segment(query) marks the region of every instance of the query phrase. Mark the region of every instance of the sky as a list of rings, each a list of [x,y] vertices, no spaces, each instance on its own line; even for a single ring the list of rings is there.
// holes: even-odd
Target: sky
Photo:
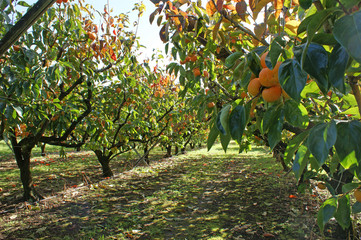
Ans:
[[[140,20],[138,28],[137,34],[139,38],[139,42],[147,48],[142,51],[145,58],[150,58],[153,52],[153,49],[158,49],[164,52],[164,43],[160,40],[159,33],[161,27],[158,27],[155,20],[152,25],[149,22],[149,17],[151,13],[155,10],[154,4],[149,0],[142,0],[143,4],[146,6],[146,10]],[[138,17],[136,12],[132,12],[135,3],[142,2],[138,0],[109,0],[110,9],[113,9],[113,14],[117,15],[121,13],[129,13],[131,25],[134,31],[136,30],[132,23],[137,20]],[[95,9],[103,11],[105,5],[107,4],[108,0],[85,0],[86,3],[93,5]]]
[[[108,0],[85,0],[85,3],[93,6],[97,10],[103,12],[104,7],[109,1],[110,9],[113,9],[112,15],[118,15],[121,13],[129,13],[130,21],[129,25],[131,30],[135,32],[136,28],[133,26],[133,22],[138,19],[137,12],[132,12],[135,3],[143,2],[143,4],[147,7],[143,15],[140,19],[137,34],[140,44],[146,46],[142,51],[142,58],[151,58],[153,53],[153,49],[157,49],[161,50],[164,55],[164,50],[165,44],[160,40],[159,33],[161,27],[157,27],[156,21],[154,21],[152,25],[149,22],[149,17],[151,13],[155,10],[154,4],[149,0]],[[25,0],[29,4],[34,4],[38,0]]]

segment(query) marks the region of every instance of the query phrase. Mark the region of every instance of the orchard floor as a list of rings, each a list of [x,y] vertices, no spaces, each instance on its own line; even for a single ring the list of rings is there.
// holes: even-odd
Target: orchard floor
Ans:
[[[42,201],[30,204],[17,201],[21,195],[18,182],[15,190],[4,183],[12,184],[18,173],[13,159],[0,162],[0,178],[6,177],[6,181],[0,182],[0,187],[4,188],[0,195],[0,239],[163,239],[320,239],[338,239],[333,236],[332,225],[326,229],[325,234],[321,234],[316,224],[316,215],[323,193],[298,194],[295,188],[295,181],[291,173],[287,175],[269,153],[261,148],[255,147],[251,152],[239,154],[234,144],[225,155],[219,144],[209,152],[202,148],[183,155],[162,159],[159,154],[154,156],[150,167],[126,168],[125,160],[113,161],[113,168],[122,173],[115,174],[115,178],[105,179],[97,177],[100,173],[94,157],[90,152],[68,154],[70,158],[59,160],[57,155],[37,158],[33,169],[35,182],[47,197]]]

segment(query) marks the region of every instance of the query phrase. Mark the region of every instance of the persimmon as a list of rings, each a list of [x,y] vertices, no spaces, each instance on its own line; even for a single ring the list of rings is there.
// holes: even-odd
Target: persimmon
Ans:
[[[196,55],[192,55],[190,58],[191,63],[192,62],[196,62],[198,58]]]
[[[64,1],[62,0],[57,0],[56,3],[58,4],[60,4]]]
[[[261,55],[260,61],[262,68],[267,68],[267,66],[265,60],[268,54],[268,51],[264,53]]]
[[[213,108],[215,105],[215,103],[213,102],[209,102],[207,105],[208,108]]]
[[[361,190],[360,189],[356,189],[354,193],[354,195],[357,201],[361,203]]]
[[[14,51],[18,51],[22,48],[18,45],[14,45],[13,47]]]
[[[259,80],[259,78],[255,78],[251,80],[248,85],[248,89],[247,87],[249,93],[253,96],[255,96],[259,94],[261,86],[262,86]]]
[[[120,93],[121,92],[121,88],[117,87],[119,88],[116,88],[116,93]]]
[[[326,189],[326,186],[323,182],[319,182],[317,185],[318,188],[324,190],[322,189]]]
[[[278,76],[278,74],[274,74],[274,72],[268,68],[263,68],[259,74],[259,80],[262,86],[269,87],[276,86],[274,85],[279,85]]]
[[[67,0],[62,0],[63,3],[67,3],[69,1]]]
[[[247,97],[247,93],[243,91],[242,93],[241,91],[240,97],[243,99]]]
[[[200,69],[196,67],[196,68],[193,69],[193,73],[195,77],[201,76],[201,74]]]
[[[209,75],[208,71],[204,70],[203,72],[203,76],[206,78],[210,77],[209,76]]]
[[[88,38],[92,40],[95,40],[96,38],[96,34],[92,32],[87,32]]]
[[[262,92],[262,96],[265,101],[268,102],[274,102],[280,99],[282,92],[282,88],[279,86],[274,86],[263,90]]]
[[[278,77],[278,73],[280,66],[282,63],[281,61],[278,61],[275,66],[272,70],[273,73],[277,75],[277,79]]]

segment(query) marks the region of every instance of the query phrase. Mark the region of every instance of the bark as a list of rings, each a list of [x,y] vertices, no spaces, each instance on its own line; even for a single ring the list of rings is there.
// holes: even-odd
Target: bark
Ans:
[[[45,156],[46,155],[45,150],[46,145],[47,144],[43,143],[41,145],[41,156]]]
[[[175,146],[175,153],[173,154],[177,155],[179,152],[179,147],[177,146]]]
[[[109,153],[108,155],[103,154],[103,152],[99,150],[95,150],[97,151],[94,151],[96,155],[98,160],[101,165],[103,173],[102,176],[105,177],[112,177],[114,175],[110,167],[110,161],[112,154],[113,153]]]
[[[44,197],[35,190],[32,177],[30,165],[31,152],[34,147],[35,147],[35,143],[30,143],[26,145],[23,146],[17,142],[16,137],[12,137],[11,139],[11,143],[14,150],[14,153],[17,164],[20,170],[20,178],[24,189],[23,200],[26,201],[30,200],[31,201],[37,201],[43,199]]]
[[[171,145],[167,145],[166,148],[166,153],[165,157],[171,157],[172,155],[172,146]]]
[[[193,149],[195,148],[195,144],[194,143],[190,143],[190,148]]]
[[[189,143],[192,137],[191,133],[188,137],[187,141],[185,142],[182,149],[181,148],[181,153],[184,154],[185,154],[186,150],[186,147]]]
[[[144,158],[145,161],[149,166],[150,162],[149,157],[149,153],[147,153],[148,151],[148,147],[147,145],[144,149],[144,155],[145,153]]]

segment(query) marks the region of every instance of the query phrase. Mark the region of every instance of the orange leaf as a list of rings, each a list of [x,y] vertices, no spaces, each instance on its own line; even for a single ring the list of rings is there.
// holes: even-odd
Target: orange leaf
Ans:
[[[256,5],[255,3],[255,8],[252,10],[253,14],[253,19],[256,20],[258,16],[258,15],[261,11],[268,3],[272,1],[273,0],[260,0]]]
[[[297,196],[291,194],[290,196],[289,194],[289,198],[294,199],[298,198],[297,197]]]
[[[206,6],[206,11],[209,16],[213,16],[216,11],[217,13],[217,9],[212,0],[208,1],[208,2]]]
[[[281,13],[283,8],[283,4],[284,0],[274,0],[274,7],[276,11],[275,14],[275,18],[278,19],[280,14]]]
[[[222,6],[226,9],[233,11],[235,10],[235,7],[233,5],[229,4],[227,5]]]
[[[255,10],[256,5],[255,0],[249,0],[249,6],[253,12],[254,8]]]

